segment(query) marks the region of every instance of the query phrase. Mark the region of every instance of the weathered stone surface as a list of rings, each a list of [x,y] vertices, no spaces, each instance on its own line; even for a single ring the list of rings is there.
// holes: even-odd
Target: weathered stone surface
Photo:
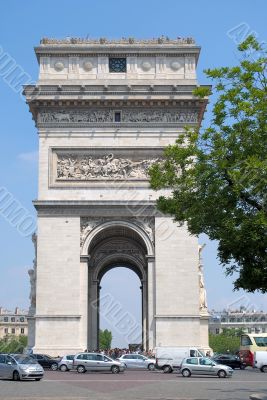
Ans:
[[[74,123],[78,124],[81,123],[111,123],[115,122],[115,114],[114,110],[107,109],[99,110],[94,109],[88,110],[64,110],[60,111],[46,110],[38,113],[38,124],[58,124],[67,123],[65,124]],[[198,113],[187,110],[182,111],[170,109],[166,110],[157,109],[151,110],[145,109],[141,110],[135,109],[124,109],[121,113],[121,120],[117,123],[143,123],[147,124],[152,123],[194,123],[198,122]]]
[[[156,211],[156,200],[160,194],[168,194],[168,190],[157,193],[150,189],[147,174],[150,166],[162,157],[163,148],[174,142],[186,125],[199,126],[207,100],[198,100],[191,94],[197,84],[195,70],[200,49],[190,40],[170,40],[160,38],[152,41],[124,40],[118,43],[106,40],[93,42],[85,40],[58,41],[45,39],[36,50],[40,63],[40,75],[36,86],[29,85],[25,90],[26,98],[38,128],[39,138],[39,182],[38,199],[35,203],[38,214],[38,236],[36,266],[30,273],[32,282],[31,301],[31,347],[37,352],[54,355],[72,353],[86,349],[95,349],[98,344],[98,301],[101,278],[106,271],[118,264],[125,265],[136,272],[141,282],[143,315],[142,326],[144,347],[190,345],[208,349],[206,300],[202,266],[198,252],[197,239],[189,235],[186,226],[179,226],[169,217]],[[120,57],[126,57],[126,73],[109,72],[109,57],[118,57],[118,47]],[[127,340],[136,321],[129,319],[123,334]]]

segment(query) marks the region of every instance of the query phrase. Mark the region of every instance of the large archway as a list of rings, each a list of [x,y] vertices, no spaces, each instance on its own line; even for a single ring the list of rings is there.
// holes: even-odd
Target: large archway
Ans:
[[[112,221],[101,224],[93,229],[86,238],[83,250],[87,247],[88,261],[88,349],[97,349],[99,345],[98,339],[99,335],[99,312],[100,298],[102,304],[108,317],[115,324],[117,329],[121,329],[121,333],[129,334],[129,330],[135,328],[136,323],[126,311],[122,316],[122,311],[114,298],[106,294],[105,298],[101,298],[100,291],[100,282],[105,273],[119,265],[122,265],[134,271],[140,279],[142,290],[142,346],[147,349],[148,335],[148,287],[147,283],[148,263],[148,257],[153,251],[153,246],[147,232],[136,224],[126,221]]]

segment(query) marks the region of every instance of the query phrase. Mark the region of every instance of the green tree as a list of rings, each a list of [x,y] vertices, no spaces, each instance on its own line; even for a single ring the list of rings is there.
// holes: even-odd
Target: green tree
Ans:
[[[244,328],[223,328],[222,330],[222,334],[225,336],[232,337],[236,336],[240,337],[244,332]]]
[[[27,344],[27,336],[21,335],[19,336],[7,336],[1,340],[0,341],[0,352],[5,353],[23,353],[23,350],[26,348]]]
[[[99,333],[99,348],[102,349],[109,349],[111,348],[112,336],[112,332],[106,329],[104,330],[100,330]]]
[[[253,36],[249,36],[238,48],[242,57],[238,66],[221,68],[205,71],[206,75],[214,81],[217,98],[213,107],[212,118],[209,128],[193,130],[186,128],[184,133],[177,139],[176,144],[166,148],[162,162],[157,163],[150,169],[150,181],[153,189],[172,188],[172,195],[168,197],[161,196],[157,203],[159,210],[174,216],[175,220],[180,223],[187,222],[190,234],[198,235],[205,232],[211,240],[218,240],[218,257],[228,275],[237,272],[237,278],[234,282],[235,289],[243,289],[252,292],[256,290],[267,292],[267,222],[266,201],[267,191],[267,83],[266,70],[267,60],[266,53]],[[199,87],[194,92],[195,96],[205,98],[211,93],[208,87]]]
[[[209,344],[213,351],[217,353],[225,353],[229,352],[231,353],[235,353],[239,351],[240,345],[240,337],[234,335],[230,335],[223,333],[215,335],[210,333],[209,336]]]

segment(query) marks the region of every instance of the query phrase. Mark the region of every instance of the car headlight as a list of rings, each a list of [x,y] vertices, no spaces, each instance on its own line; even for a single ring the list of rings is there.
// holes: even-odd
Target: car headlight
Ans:
[[[21,369],[26,372],[29,372],[29,368],[25,366],[20,366],[20,370]]]

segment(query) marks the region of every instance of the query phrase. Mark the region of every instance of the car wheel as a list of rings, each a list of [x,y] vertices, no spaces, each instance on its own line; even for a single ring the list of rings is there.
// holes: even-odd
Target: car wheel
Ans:
[[[240,365],[240,370],[244,370],[246,367],[246,365]]]
[[[162,369],[164,373],[171,373],[172,372],[172,368],[170,366],[166,365],[165,367],[164,365]]]
[[[189,369],[184,369],[182,372],[183,377],[190,377],[191,375],[191,373]]]
[[[80,373],[85,373],[86,371],[85,367],[81,365],[80,364],[77,368],[77,372]]]
[[[55,363],[53,363],[50,368],[52,371],[56,371],[58,369],[58,365]]]
[[[263,365],[265,366],[262,366],[260,370],[262,371],[260,372],[267,373],[267,365]]]
[[[152,363],[148,365],[148,370],[152,371],[155,370],[155,365]]]
[[[40,378],[35,378],[35,381],[40,381],[42,379]]]
[[[20,380],[20,376],[18,371],[14,371],[13,374],[13,380],[15,381],[19,381]]]
[[[63,364],[63,365],[60,366],[59,369],[61,372],[66,372],[68,370],[67,366]]]
[[[225,378],[226,376],[226,372],[223,370],[219,370],[218,373],[218,377],[221,378]]]
[[[111,372],[114,374],[116,374],[120,372],[120,370],[118,366],[112,366],[111,368]]]

